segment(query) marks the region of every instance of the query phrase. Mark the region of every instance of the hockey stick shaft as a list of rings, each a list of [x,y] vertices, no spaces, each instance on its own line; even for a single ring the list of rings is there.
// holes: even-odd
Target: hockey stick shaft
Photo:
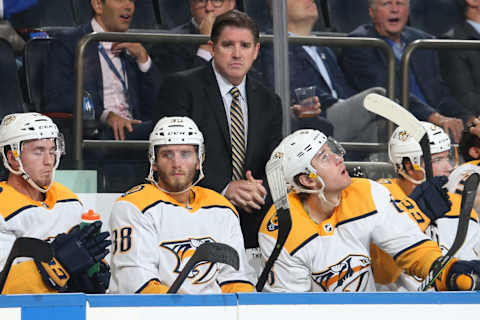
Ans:
[[[379,115],[394,123],[398,126],[407,131],[415,140],[419,142],[422,151],[425,164],[425,172],[427,181],[433,179],[433,172],[431,162],[430,142],[427,134],[424,128],[418,119],[406,109],[392,100],[384,96],[375,93],[371,93],[366,96],[364,100],[364,107],[371,112]]]
[[[227,264],[239,271],[239,256],[236,250],[230,246],[222,243],[208,242],[209,243],[204,243],[199,246],[191,257],[170,287],[167,293],[176,293],[186,279],[189,274],[198,263],[204,261],[215,263],[222,263]]]
[[[267,164],[266,173],[267,171],[267,179],[275,206],[278,224],[278,229],[277,240],[274,247],[256,284],[256,291],[261,292],[266,284],[269,274],[283,247],[287,239],[291,229],[292,224],[288,199],[288,192],[285,181],[282,164],[283,160],[283,155],[279,153],[276,157],[274,156]]]
[[[437,263],[433,265],[428,275],[422,283],[418,290],[420,291],[424,291],[433,286],[436,280],[458,251],[462,246],[466,238],[470,221],[470,217],[480,179],[480,174],[474,173],[469,176],[465,182],[462,196],[460,212],[458,222],[457,230],[454,241],[445,255],[439,259]]]
[[[16,239],[14,243],[7,259],[3,270],[0,277],[0,293],[2,292],[12,265],[15,259],[19,257],[26,257],[34,259],[36,261],[46,262],[50,261],[53,257],[53,251],[50,245],[46,242],[42,240],[38,239],[25,237],[21,237]]]

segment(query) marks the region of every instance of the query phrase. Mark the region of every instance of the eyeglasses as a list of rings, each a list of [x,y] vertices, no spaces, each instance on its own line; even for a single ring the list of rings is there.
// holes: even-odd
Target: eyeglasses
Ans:
[[[336,159],[337,157],[341,157],[342,159],[345,154],[345,151],[343,147],[336,141],[332,138],[329,137],[326,143],[327,148],[325,148],[317,153],[317,155],[315,155],[314,159],[317,159],[319,166],[323,168],[327,168],[332,159]]]
[[[225,0],[192,0],[196,7],[204,7],[206,6],[208,1],[209,1],[212,3],[213,7],[218,8],[222,6],[224,4]]]

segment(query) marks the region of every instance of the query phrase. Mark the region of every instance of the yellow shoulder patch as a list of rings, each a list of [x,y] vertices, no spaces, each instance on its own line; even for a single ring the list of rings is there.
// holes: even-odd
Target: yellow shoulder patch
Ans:
[[[127,201],[131,203],[137,207],[139,211],[143,212],[149,206],[158,201],[172,202],[172,199],[168,195],[161,191],[153,185],[148,183],[139,185],[133,187],[117,199],[117,201]]]
[[[462,196],[458,194],[449,192],[450,199],[452,204],[450,211],[449,211],[444,215],[447,216],[459,216],[460,214],[461,202]],[[477,213],[474,209],[472,209],[471,214],[471,218],[478,222],[479,221]]]
[[[0,184],[0,213],[5,220],[7,220],[21,211],[22,209],[37,205],[37,203],[17,191],[11,187],[3,180]]]
[[[342,191],[342,196],[340,205],[336,208],[334,213],[336,222],[336,224],[347,222],[349,220],[359,218],[376,212],[376,207],[372,197],[371,186],[371,181],[363,178],[352,178],[352,184]]]
[[[51,191],[55,193],[57,201],[73,199],[79,200],[78,196],[75,193],[65,186],[57,182],[54,182],[51,187],[47,194]]]
[[[192,205],[192,211],[195,211],[203,207],[218,206],[227,207],[231,209],[238,217],[238,213],[236,209],[230,201],[220,194],[213,190],[206,188],[196,186],[192,188],[192,189],[195,194],[195,199]]]

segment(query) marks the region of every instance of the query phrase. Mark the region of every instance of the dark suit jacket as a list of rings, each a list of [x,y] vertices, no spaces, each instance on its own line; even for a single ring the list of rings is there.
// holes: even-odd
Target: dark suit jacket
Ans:
[[[480,51],[476,50],[440,50],[439,52],[442,74],[453,94],[460,102],[476,115],[480,115]],[[476,40],[480,40],[480,34],[467,22],[456,26],[453,31],[453,39]]]
[[[289,58],[290,86],[292,102],[298,103],[295,98],[294,89],[299,87],[316,86],[316,94],[319,98],[322,108],[321,116],[326,117],[326,110],[340,98],[344,99],[353,95],[357,92],[347,84],[345,77],[337,62],[336,56],[332,50],[326,47],[317,47],[317,50],[324,63],[330,77],[333,87],[338,94],[338,98],[334,98],[331,93],[330,89],[320,72],[315,62],[302,46],[298,45],[290,45],[288,54]],[[273,51],[271,45],[262,49],[262,62],[264,66],[264,74],[268,83],[273,87],[274,83],[273,56]]]
[[[208,64],[204,66],[173,74],[165,80],[161,90],[160,107],[153,111],[153,122],[157,121],[164,116],[187,116],[193,119],[203,134],[205,141],[205,151],[206,158],[203,165],[205,177],[199,184],[206,187],[221,193],[230,181],[232,176],[231,141],[226,113],[220,91],[215,76],[212,65]],[[247,75],[246,86],[248,109],[248,131],[245,170],[251,170],[255,178],[262,179],[266,182],[265,173],[265,165],[273,150],[279,143],[282,137],[282,112],[280,98],[273,92],[265,88],[262,84]],[[258,229],[264,214],[268,208],[268,203],[261,211],[250,214],[240,211],[240,219],[246,247],[249,248],[258,246]]]
[[[153,61],[160,70],[163,76],[167,75],[171,73],[185,70],[207,64],[208,62],[196,54],[199,47],[199,45],[186,42],[179,43],[157,43],[152,45],[148,50]],[[198,30],[191,21],[190,22],[180,25],[169,31],[169,33],[178,34],[199,34]]]
[[[80,39],[85,35],[93,31],[90,22],[73,30],[58,35],[50,51],[45,87],[46,107],[47,112],[73,112],[75,96],[75,81],[74,68],[76,47]],[[160,85],[160,74],[154,63],[146,73],[140,71],[135,58],[124,53],[128,83],[128,91],[130,99],[133,105],[131,107],[134,118],[144,120],[150,120],[152,108],[157,104],[156,99]],[[95,108],[96,118],[99,118],[104,109],[103,96],[103,82],[97,44],[96,42],[90,42],[85,51],[84,87],[92,96]]]
[[[411,111],[419,120],[426,120],[433,112],[438,111],[447,116],[456,117],[466,119],[472,115],[455,100],[441,78],[437,54],[433,51],[429,50],[416,50],[412,56],[411,61],[411,68],[416,78],[418,85],[422,91],[428,104],[425,104],[411,94],[409,101]],[[356,89],[361,90],[376,86],[380,86],[385,87],[387,80],[387,60],[385,55],[381,49],[372,47],[349,47],[344,49],[343,54],[343,69],[348,79]],[[418,39],[428,39],[433,37],[417,29],[405,27],[401,36],[407,45]],[[352,37],[367,37],[382,38],[376,31],[372,24],[360,26],[348,35]],[[400,65],[397,61],[396,78],[396,92],[398,98],[400,93],[401,78]]]

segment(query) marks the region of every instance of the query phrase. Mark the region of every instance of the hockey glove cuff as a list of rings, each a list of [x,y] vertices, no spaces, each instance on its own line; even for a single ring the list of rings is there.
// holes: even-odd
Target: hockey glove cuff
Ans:
[[[480,260],[472,260],[470,261],[453,259],[446,267],[437,280],[435,286],[437,291],[471,291],[480,289]]]
[[[415,201],[420,209],[433,221],[441,217],[451,209],[451,202],[449,198],[448,192],[444,185],[448,182],[448,178],[444,176],[433,177],[431,181],[428,180],[417,186],[410,195],[409,197]]]

